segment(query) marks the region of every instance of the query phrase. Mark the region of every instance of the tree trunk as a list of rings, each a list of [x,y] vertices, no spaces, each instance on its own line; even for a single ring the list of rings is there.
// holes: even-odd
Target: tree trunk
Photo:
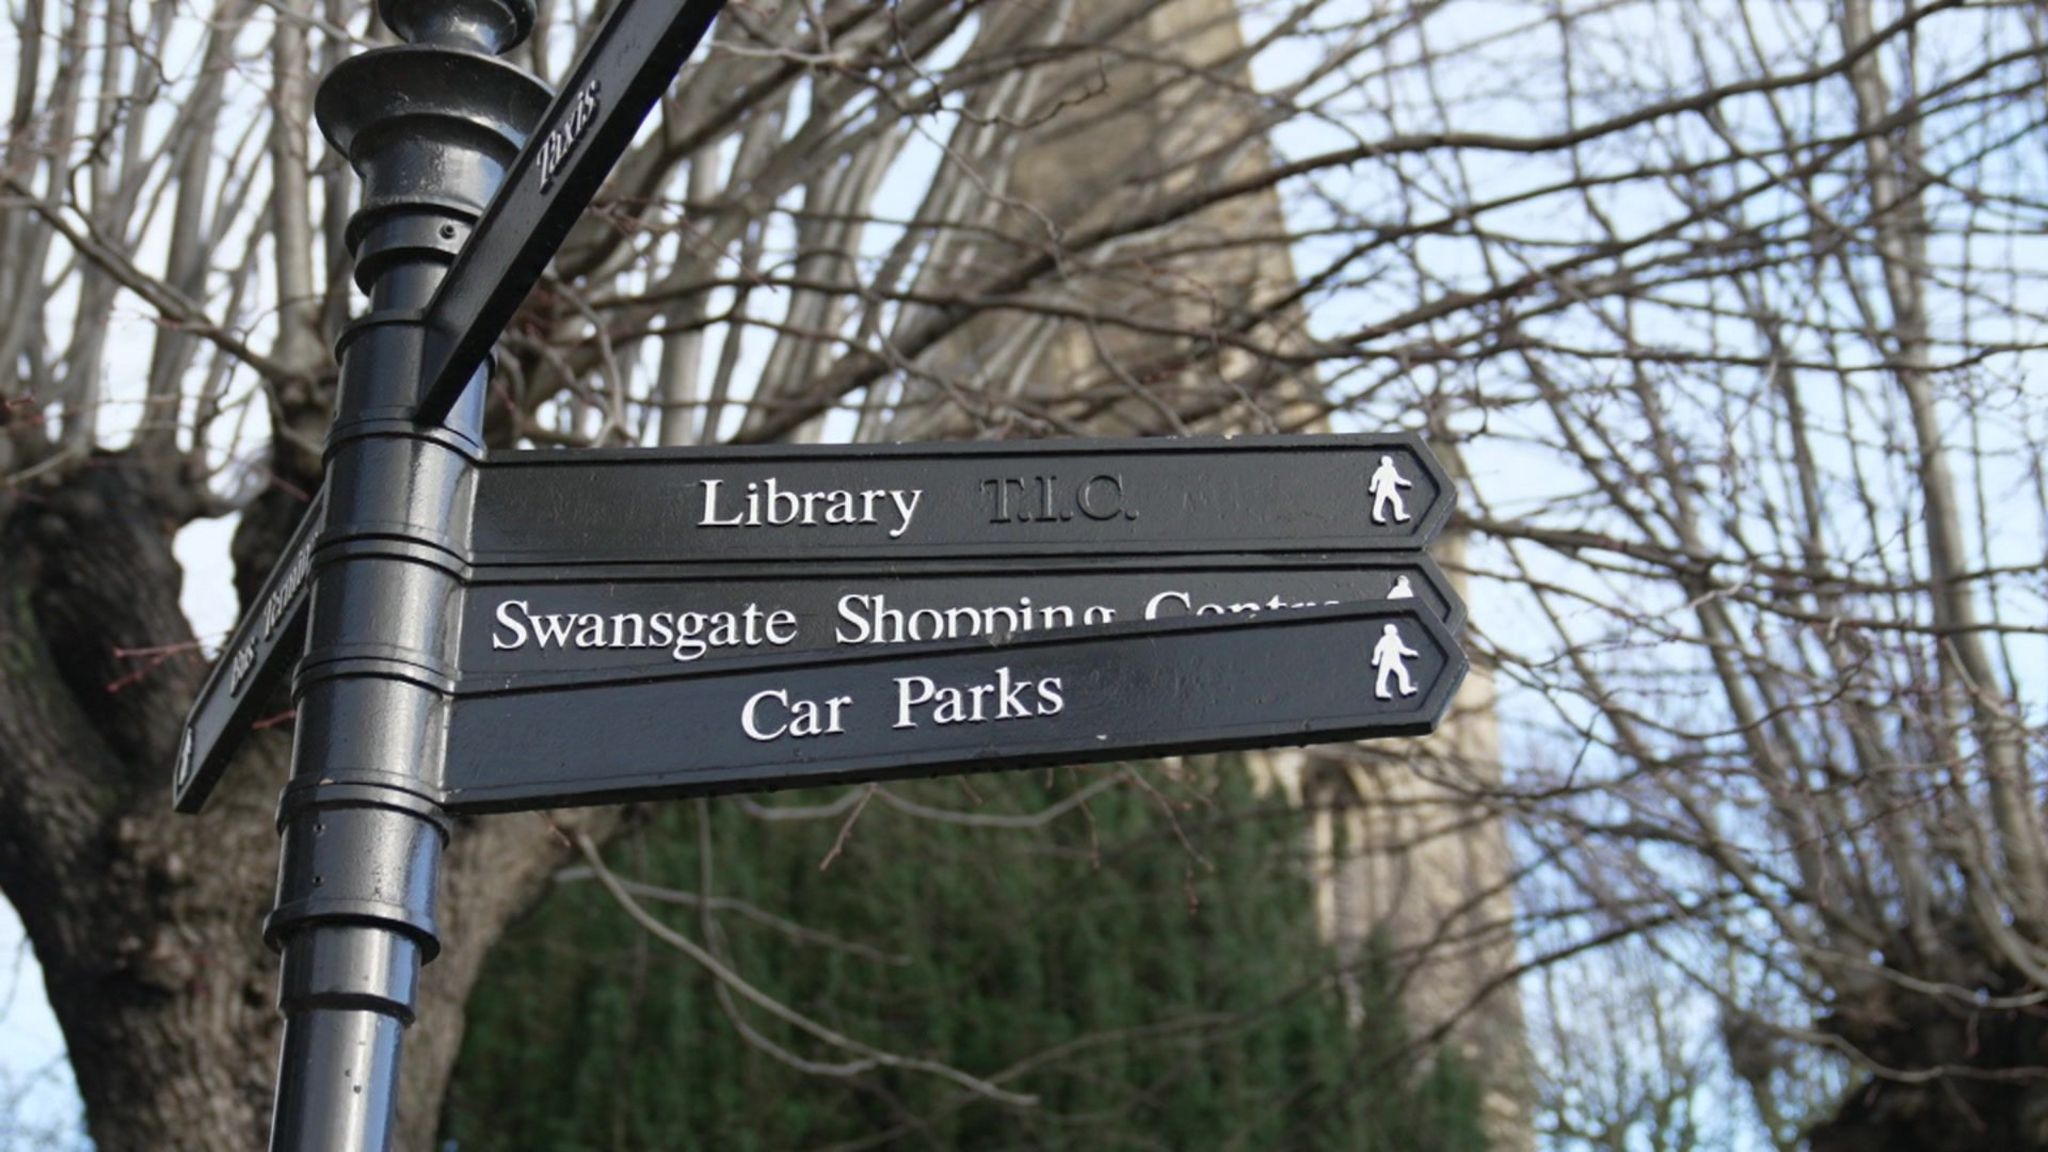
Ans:
[[[97,455],[60,485],[21,494],[0,529],[0,845],[0,885],[23,916],[70,1050],[93,1138],[102,1152],[148,1149],[252,1147],[262,1143],[275,1034],[274,965],[257,932],[276,868],[267,794],[281,777],[289,741],[279,732],[259,735],[205,819],[176,818],[168,805],[169,772],[185,709],[205,672],[177,603],[181,576],[170,546],[178,515],[155,497],[151,474],[121,456]]]
[[[276,1009],[276,959],[261,943],[261,923],[273,900],[277,845],[273,808],[290,759],[289,727],[255,733],[200,817],[175,816],[169,805],[170,773],[184,715],[206,673],[177,600],[182,577],[170,544],[183,515],[135,457],[102,453],[58,484],[21,495],[0,520],[0,833],[0,887],[22,914],[66,1040],[98,1152],[259,1148],[266,1143],[280,1021]],[[420,1023],[408,1035],[401,1115],[403,1149],[429,1148],[461,1029],[462,1009],[486,952],[559,861],[565,843],[543,818],[529,816],[462,822],[444,864],[442,919],[447,950],[424,974]],[[296,502],[275,493],[248,512],[236,550],[246,600],[298,517]],[[588,813],[584,825],[602,832],[610,816]]]
[[[457,821],[455,838],[444,855],[440,912],[443,952],[423,971],[419,1017],[406,1036],[399,1114],[399,1149],[431,1149],[442,1115],[442,1103],[464,1035],[465,1007],[488,955],[511,922],[539,898],[553,872],[565,861],[575,832],[582,831],[602,841],[618,827],[619,809],[588,809],[550,815],[526,813]]]

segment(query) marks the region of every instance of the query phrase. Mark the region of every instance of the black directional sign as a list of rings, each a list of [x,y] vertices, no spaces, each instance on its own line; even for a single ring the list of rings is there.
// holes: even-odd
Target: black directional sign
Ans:
[[[398,1086],[396,1044],[362,1046],[413,1018],[412,974],[441,947],[434,907],[447,815],[1426,733],[1442,718],[1468,664],[1454,637],[1464,609],[1423,551],[1450,516],[1451,482],[1415,435],[491,453],[481,460],[482,407],[456,405],[495,341],[721,7],[721,0],[619,0],[537,126],[523,129],[534,81],[486,58],[522,41],[535,16],[530,0],[440,0],[383,6],[409,44],[366,53],[328,77],[316,106],[323,130],[364,181],[349,240],[372,307],[344,340],[326,488],[223,654],[188,718],[175,771],[174,805],[196,813],[310,630],[330,661],[295,684],[303,714],[280,814],[279,896],[265,933],[283,952],[283,1034],[271,1149],[369,1149],[390,1142]],[[445,274],[459,219],[488,193],[493,198]],[[393,393],[418,395],[412,422],[390,419]],[[408,288],[442,277],[425,309]]]
[[[526,690],[464,681],[458,689],[449,738],[444,800],[456,812],[480,812],[793,786],[1425,733],[1433,728],[1466,670],[1466,659],[1447,630],[1424,607],[1378,603],[1284,612],[1252,625],[1215,616],[1137,623],[1062,634],[763,657],[622,678],[612,673]]]
[[[1434,537],[1449,512],[1452,490],[1447,478],[1416,436],[1394,435],[956,443],[877,446],[529,452],[494,455],[479,475],[472,553],[478,564],[677,563],[1196,554],[1420,549]]]
[[[592,672],[645,672],[788,652],[862,648],[967,638],[997,639],[1135,621],[1201,618],[1256,620],[1309,608],[1367,602],[1418,602],[1454,633],[1462,626],[1464,607],[1434,563],[1419,554],[1054,560],[1024,566],[976,561],[930,561],[908,568],[834,564],[783,565],[771,570],[682,565],[481,569],[470,580],[459,655],[465,686],[523,687],[587,679]]]
[[[723,6],[723,0],[621,0],[571,72],[527,147],[520,152],[490,206],[429,305],[426,386],[417,419],[436,424],[445,416],[637,132],[641,124]]]
[[[325,519],[324,491],[308,509],[278,562],[228,640],[187,717],[174,774],[174,806],[181,812],[199,812],[241,741],[302,651],[310,581],[312,552]]]

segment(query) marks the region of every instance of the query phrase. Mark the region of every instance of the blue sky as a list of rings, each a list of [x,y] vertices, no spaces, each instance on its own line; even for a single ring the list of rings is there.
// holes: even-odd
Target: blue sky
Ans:
[[[13,907],[0,900],[0,1149],[10,1152],[76,1146],[61,1137],[80,1131],[80,1107],[58,1026],[48,1004],[40,971]]]

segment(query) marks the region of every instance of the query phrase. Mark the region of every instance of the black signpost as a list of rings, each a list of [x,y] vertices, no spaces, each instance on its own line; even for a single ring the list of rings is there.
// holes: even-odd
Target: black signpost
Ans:
[[[348,232],[369,310],[346,331],[324,489],[193,706],[173,782],[177,809],[199,812],[272,686],[290,669],[297,713],[292,776],[282,795],[279,897],[264,934],[283,954],[280,1001],[285,1023],[271,1148],[350,1152],[391,1147],[402,1032],[413,1018],[419,968],[438,952],[437,873],[453,815],[1424,733],[1434,729],[1464,673],[1461,602],[1423,551],[1450,514],[1451,482],[1414,435],[622,451],[483,452],[481,384],[486,352],[721,6],[714,0],[620,0],[558,97],[498,59],[530,30],[532,0],[379,0],[384,21],[409,42],[346,60],[321,85],[315,108],[323,130],[362,178],[364,196]]]

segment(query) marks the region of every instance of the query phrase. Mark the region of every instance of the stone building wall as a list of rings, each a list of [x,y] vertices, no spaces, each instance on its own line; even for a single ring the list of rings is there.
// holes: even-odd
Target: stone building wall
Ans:
[[[1246,317],[1296,286],[1279,196],[1271,192],[1231,199],[1194,216],[1064,260],[1061,276],[1034,289],[1064,320],[1005,314],[979,321],[922,365],[955,386],[911,392],[895,436],[964,434],[961,388],[972,394],[973,424],[999,433],[1120,435],[1287,430],[1318,426],[1314,374],[1260,372],[1260,358],[1235,340],[1287,350],[1304,343],[1305,316],[1291,308],[1249,326]],[[1507,974],[1515,959],[1509,854],[1504,829],[1483,801],[1502,773],[1491,676],[1475,668],[1442,732],[1428,740],[1265,753],[1253,769],[1310,811],[1312,864],[1322,925],[1342,959],[1355,960],[1377,939],[1407,977],[1403,1000],[1415,1033],[1443,1035],[1483,1077],[1496,1148],[1531,1148],[1520,997]],[[1271,162],[1262,118],[1271,114],[1253,89],[1236,7],[1227,0],[1168,0],[1162,3],[1014,4],[989,9],[982,44],[1058,60],[1020,80],[1005,105],[975,109],[989,131],[1007,134],[975,179],[989,207],[966,224],[995,239],[957,240],[927,272],[924,287],[936,292],[980,261],[1011,262],[1109,221],[1143,219],[1163,200],[1262,170]],[[1453,575],[1463,566],[1460,541],[1444,539],[1435,555]],[[961,155],[992,143],[970,128]],[[1132,317],[1136,325],[1093,322],[1095,314]]]

